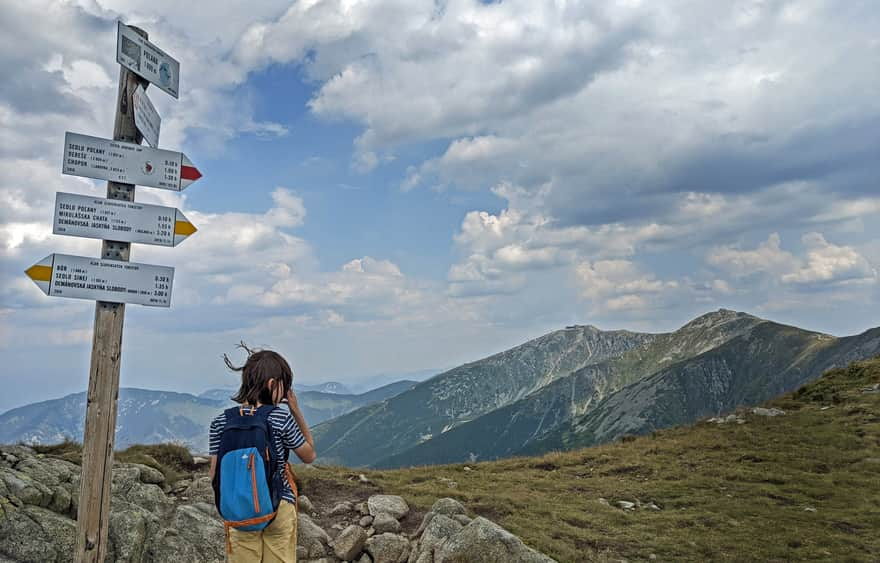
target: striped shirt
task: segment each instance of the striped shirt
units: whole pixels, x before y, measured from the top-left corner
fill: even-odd
[[[294,450],[302,446],[305,442],[305,438],[299,426],[293,417],[285,400],[269,413],[268,420],[272,433],[272,440],[277,459],[281,460],[285,459],[285,450]],[[217,456],[220,442],[220,435],[226,424],[225,412],[221,412],[211,423],[209,437],[209,455]],[[287,479],[286,473],[282,464],[278,470],[281,474],[283,486],[281,498],[294,504],[295,498]]]

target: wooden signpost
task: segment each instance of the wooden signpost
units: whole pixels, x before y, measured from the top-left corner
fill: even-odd
[[[96,301],[82,458],[81,481],[74,560],[78,563],[104,563],[107,553],[110,495],[125,303],[170,308],[175,268],[129,262],[130,243],[175,246],[197,230],[176,208],[134,203],[135,185],[181,191],[202,175],[183,153],[157,149],[161,119],[145,94],[150,82],[177,99],[179,94],[179,63],[149,41],[145,31],[118,23],[116,59],[120,66],[113,140],[72,133],[66,133],[62,173],[107,180],[107,198],[57,193],[52,233],[102,239],[101,257],[97,258],[52,254],[27,269],[26,273],[47,295]],[[153,148],[140,146],[145,137]]]

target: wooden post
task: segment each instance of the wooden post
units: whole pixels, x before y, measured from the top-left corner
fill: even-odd
[[[75,563],[104,563],[107,553],[111,484],[123,329],[125,304],[98,301],[96,305],[82,457],[82,465],[75,554]],[[140,84],[147,88],[148,82],[121,66],[120,69],[113,139],[141,144],[142,138],[135,125],[132,95]],[[101,258],[129,261],[130,244],[104,240],[102,244]],[[107,198],[134,201],[135,185],[107,182]],[[147,33],[133,26],[135,31],[147,39]]]

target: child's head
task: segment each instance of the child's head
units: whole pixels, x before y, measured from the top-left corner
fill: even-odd
[[[279,353],[269,350],[261,350],[255,351],[250,349],[242,343],[240,347],[247,351],[248,357],[244,365],[236,368],[224,353],[224,361],[229,369],[242,372],[240,390],[231,399],[241,404],[276,404],[286,395],[292,384],[292,371],[287,361]]]

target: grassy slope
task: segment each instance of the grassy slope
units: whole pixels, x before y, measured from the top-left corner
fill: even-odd
[[[623,557],[631,561],[647,560],[652,553],[661,561],[788,561],[792,560],[877,561],[880,555],[880,426],[880,394],[862,392],[862,387],[880,382],[880,358],[829,372],[817,381],[767,404],[785,409],[787,415],[773,418],[745,415],[748,423],[719,425],[706,422],[583,450],[476,464],[467,472],[462,464],[398,470],[364,472],[383,491],[400,494],[422,509],[443,495],[458,498],[477,513],[492,518],[535,547],[562,561],[608,560]],[[337,467],[302,472],[307,484],[351,486],[351,471]],[[601,504],[598,499],[655,502],[662,510],[625,511]],[[454,488],[443,478],[457,482]]]

